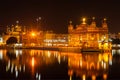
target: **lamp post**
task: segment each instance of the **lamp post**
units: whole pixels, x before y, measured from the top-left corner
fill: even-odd
[[[31,40],[30,40],[33,47],[35,45],[36,41],[36,33],[32,31],[30,35],[31,36]]]

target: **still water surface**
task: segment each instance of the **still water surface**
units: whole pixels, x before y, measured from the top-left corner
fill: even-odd
[[[14,50],[10,49],[12,50],[0,50],[0,80],[117,80],[115,79],[119,80],[120,78],[120,50],[112,50],[112,52],[100,53],[79,53],[63,52],[55,51],[37,50]]]

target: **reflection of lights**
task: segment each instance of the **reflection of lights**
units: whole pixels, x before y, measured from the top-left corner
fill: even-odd
[[[19,51],[20,55],[22,55],[22,50]]]
[[[19,68],[19,69],[21,73],[21,64]]]
[[[36,78],[38,78],[38,73],[36,73]]]
[[[106,65],[107,66],[105,62],[104,64],[104,69],[106,69]]]
[[[87,71],[89,68],[89,63],[87,61]]]
[[[82,80],[86,80],[86,78],[85,74],[83,74],[82,79]]]
[[[57,58],[58,54],[59,53],[55,53],[55,57]]]
[[[80,65],[82,68],[82,60],[80,60]]]
[[[71,60],[70,57],[69,59],[68,57],[68,66],[71,66],[71,62],[70,64]]]
[[[102,54],[99,54],[98,58],[100,62],[101,60],[102,62]]]
[[[15,50],[16,56],[16,58],[19,54],[22,55],[22,50]]]
[[[72,80],[72,76],[71,75],[69,80]]]
[[[31,56],[34,56],[35,51],[33,50],[31,50],[30,53]]]
[[[107,80],[107,74],[103,74],[103,79],[106,80]]]
[[[13,74],[14,64],[12,64],[11,70],[11,74],[12,72]]]
[[[105,62],[101,61],[101,65],[103,68],[103,63]]]
[[[110,60],[109,63],[109,65],[112,65],[112,60]]]
[[[41,75],[37,73],[36,74],[36,79],[39,80],[41,79]]]
[[[9,69],[10,68],[6,66],[6,73]]]
[[[16,71],[16,77],[18,77],[18,71]]]
[[[4,51],[0,50],[0,59],[3,59],[3,52]]]
[[[32,57],[32,61],[31,64],[32,62],[32,66],[33,68],[35,64],[34,57]]]
[[[49,50],[48,52],[48,56],[50,59],[51,54]]]
[[[97,70],[101,69],[100,68],[100,65],[98,61],[97,63]]]
[[[41,76],[39,73],[38,80],[40,80]]]
[[[80,65],[82,68],[82,57],[80,57]]]
[[[77,75],[78,76],[82,77],[81,78],[81,80],[87,80],[87,76],[88,77],[91,76],[91,80],[96,80],[99,75],[101,76],[101,73],[98,72],[102,70],[102,72],[103,70],[102,75],[104,71],[106,72],[107,71],[109,66],[108,67],[108,63],[111,59],[112,62],[112,57],[111,53],[100,53],[96,55],[90,55],[90,56],[86,58],[84,53],[82,57],[82,55],[78,57],[78,55],[72,54],[74,55],[68,54],[68,66],[72,69],[76,71],[74,71]],[[69,80],[71,79],[71,77],[69,74]],[[78,67],[77,62],[79,62],[79,66]],[[97,59],[94,59],[94,57],[97,57]],[[91,74],[88,76],[89,72]],[[86,59],[84,59],[85,56]],[[81,68],[82,65],[83,68]]]
[[[73,74],[73,70],[68,70],[68,75],[72,76]]]
[[[66,57],[64,56],[63,56],[63,57],[64,62]]]
[[[58,61],[60,65],[61,60],[61,56],[59,54],[58,57]]]
[[[6,71],[8,71],[10,68],[10,61],[9,59],[8,64],[6,67]]]
[[[18,73],[17,66],[15,66],[15,71],[16,77],[18,77]]]
[[[109,58],[109,65],[112,65],[112,55],[110,53]]]
[[[17,71],[17,66],[15,66],[15,71]]]
[[[34,72],[35,60],[33,56],[31,61],[32,71],[32,75],[34,75]]]
[[[25,73],[25,65],[24,63],[23,70]]]
[[[105,70],[107,67],[107,66],[106,62],[103,62],[102,60],[101,65]]]
[[[106,53],[104,54],[103,55],[104,61],[107,62],[108,62],[108,54]]]
[[[92,75],[92,80],[96,80],[96,76],[94,75]]]

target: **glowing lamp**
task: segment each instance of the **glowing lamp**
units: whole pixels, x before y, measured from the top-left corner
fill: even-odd
[[[37,35],[33,32],[31,34],[31,36],[35,37],[33,36]]]

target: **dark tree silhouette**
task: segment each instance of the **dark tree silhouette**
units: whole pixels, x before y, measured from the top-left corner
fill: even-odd
[[[5,42],[8,44],[12,44],[17,43],[17,38],[15,37],[11,37]]]

